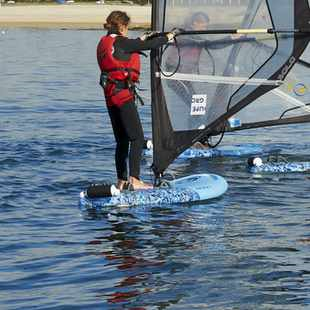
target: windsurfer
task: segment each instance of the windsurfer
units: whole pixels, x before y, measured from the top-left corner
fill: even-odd
[[[199,69],[199,65],[200,55],[203,49],[201,42],[197,36],[191,37],[186,36],[186,38],[182,38],[178,39],[178,45],[182,49],[178,49],[177,45],[169,47],[168,51],[168,55],[166,61],[166,67],[167,71],[175,71],[177,68],[177,72],[184,73],[193,74],[197,74]],[[168,87],[172,89],[186,104],[190,105],[192,98],[192,96],[195,92],[191,81],[175,81],[167,81]],[[187,23],[185,23],[185,30],[206,30],[209,24],[209,16],[205,13],[199,12],[192,15]],[[180,63],[177,61],[180,60]]]
[[[166,35],[154,38],[149,38],[149,34],[145,34],[141,38],[129,39],[127,36],[130,19],[126,12],[118,11],[112,11],[108,17],[104,26],[108,31],[107,35],[102,37],[97,47],[97,59],[101,72],[100,83],[103,87],[108,111],[111,121],[116,142],[115,161],[118,181],[117,186],[121,191],[130,185],[134,189],[149,189],[153,186],[140,180],[140,165],[144,140],[143,130],[135,102],[137,96],[135,88],[135,84],[139,82],[140,66],[140,56],[139,52],[146,50],[155,49],[165,44],[176,35],[172,32]],[[129,180],[127,169],[127,159],[129,159]]]

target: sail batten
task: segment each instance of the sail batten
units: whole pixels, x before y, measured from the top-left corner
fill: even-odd
[[[213,75],[202,75],[186,74],[178,73],[172,74],[172,72],[163,71],[161,72],[156,72],[156,76],[162,79],[172,80],[185,81],[194,82],[198,82],[205,83],[203,82],[214,83],[232,84],[241,85],[245,84],[254,85],[274,85],[278,86],[284,83],[282,80],[277,80],[259,79],[244,77],[221,76]]]
[[[309,113],[310,113],[310,107],[305,104],[307,103],[302,102],[302,101],[295,98],[289,95],[280,89],[274,89],[272,92],[281,98],[287,101],[293,105],[294,107],[298,107]]]

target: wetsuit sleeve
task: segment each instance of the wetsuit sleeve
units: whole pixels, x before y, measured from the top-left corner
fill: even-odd
[[[166,36],[161,36],[163,37],[158,37],[148,40],[143,41],[139,38],[135,39],[131,39],[124,37],[120,37],[114,42],[115,48],[121,49],[126,53],[130,53],[153,49],[157,48],[167,43],[168,39]]]

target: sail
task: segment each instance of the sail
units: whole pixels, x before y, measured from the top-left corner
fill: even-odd
[[[175,27],[183,29],[176,41],[164,48],[151,53],[152,117],[154,151],[153,168],[156,175],[161,174],[172,161],[183,151],[201,138],[223,130],[227,119],[249,106],[258,98],[273,90],[280,90],[287,75],[294,66],[308,44],[310,27],[308,23],[310,17],[308,0],[282,0],[280,6],[278,0],[236,0],[226,1],[204,0],[155,0],[152,9],[152,30],[166,32]],[[242,36],[231,35],[229,30],[248,29]],[[253,31],[257,29],[271,29],[275,31]]]

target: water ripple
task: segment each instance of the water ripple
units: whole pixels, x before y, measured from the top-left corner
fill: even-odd
[[[2,115],[0,161],[0,275],[0,309],[48,309],[52,310],[77,309],[169,309],[277,310],[310,309],[309,208],[309,174],[259,176],[248,173],[245,168],[246,158],[180,161],[172,164],[170,172],[177,176],[193,173],[210,172],[223,175],[229,183],[229,190],[224,196],[204,204],[165,206],[145,206],[137,208],[108,208],[101,214],[80,214],[78,207],[78,193],[91,183],[115,178],[113,159],[115,145],[111,128],[98,83],[98,69],[93,52],[102,31],[77,31],[10,29],[1,35],[0,48],[4,56],[0,60],[2,71],[0,78]],[[252,131],[247,135],[227,136],[225,143],[258,143],[289,160],[309,159],[309,125],[266,131]],[[146,133],[150,136],[150,105],[140,110]],[[142,162],[143,179],[151,179],[149,167],[151,163],[148,159]],[[142,76],[143,83],[149,88],[149,72],[145,69]],[[24,59],[15,59],[16,43]],[[143,59],[144,68],[148,68],[148,59]],[[296,141],[297,134],[304,138]]]

